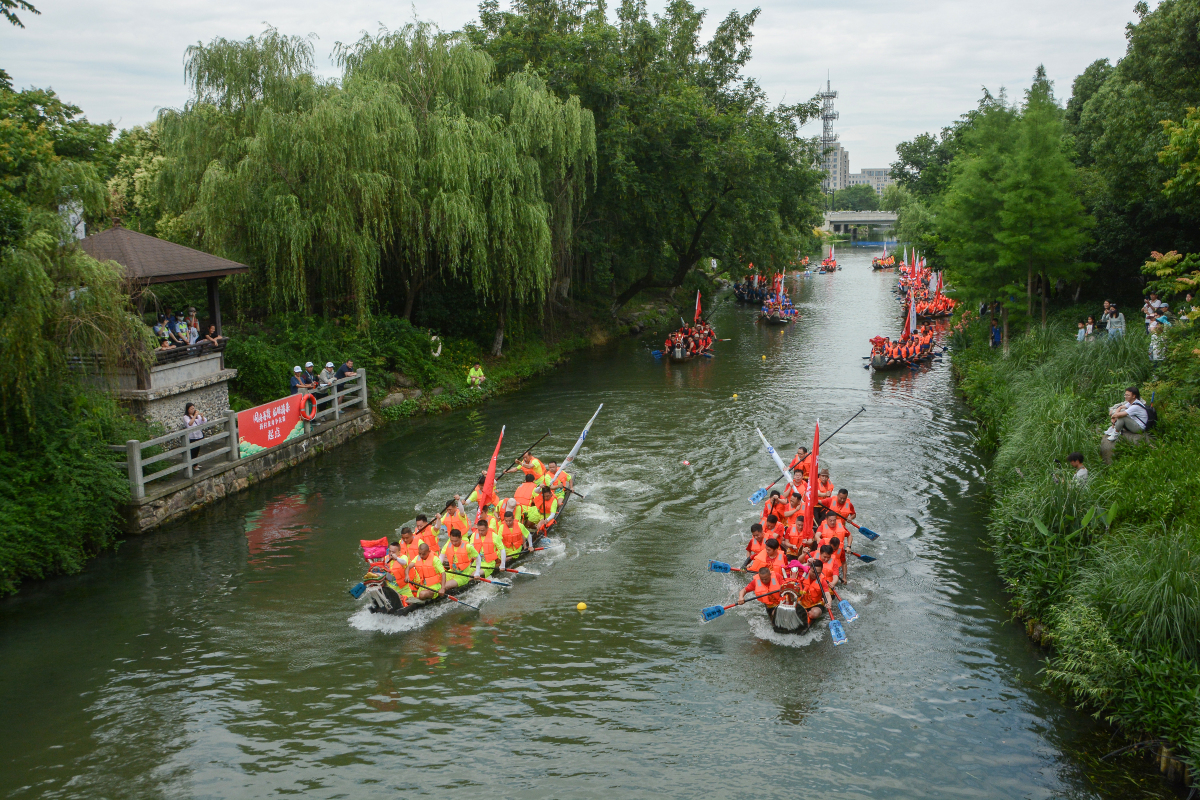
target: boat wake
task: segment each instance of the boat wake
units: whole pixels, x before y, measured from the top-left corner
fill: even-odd
[[[807,646],[826,637],[827,627],[823,620],[813,625],[807,633],[801,634],[790,633],[782,634],[775,631],[769,620],[758,608],[759,614],[752,616],[748,619],[751,630],[757,638],[781,646],[798,648]]]
[[[452,601],[437,603],[402,616],[370,612],[367,606],[362,607],[349,617],[348,621],[352,627],[358,630],[392,634],[403,633],[419,629],[447,613],[468,610],[459,608],[459,604]],[[479,584],[458,595],[463,601],[479,606],[498,594],[500,588],[491,585]]]

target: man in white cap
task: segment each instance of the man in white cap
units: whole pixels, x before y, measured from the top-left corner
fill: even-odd
[[[324,369],[318,374],[318,381],[321,389],[325,390],[335,381],[335,368],[333,362],[327,362]]]
[[[290,384],[291,386],[291,394],[294,395],[300,393],[301,388],[305,386],[301,367],[297,365],[293,367],[293,373]]]
[[[305,365],[305,369],[303,377],[305,383],[305,387],[311,391],[317,388],[317,378],[314,372],[314,362],[308,361]]]

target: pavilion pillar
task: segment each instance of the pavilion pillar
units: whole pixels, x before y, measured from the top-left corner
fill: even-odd
[[[206,278],[208,301],[208,309],[212,324],[216,325],[216,332],[218,336],[222,336],[222,328],[218,287],[219,277],[214,276]]]

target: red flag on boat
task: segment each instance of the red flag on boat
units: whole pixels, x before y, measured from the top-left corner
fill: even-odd
[[[487,470],[485,483],[479,501],[475,522],[477,523],[484,513],[484,509],[488,503],[488,498],[494,493],[495,477],[498,456],[502,442],[505,429],[503,425],[501,432]]]
[[[818,480],[818,454],[820,440],[819,423],[819,418],[816,423],[812,448],[809,456],[810,462],[804,515],[803,532],[806,537],[811,536],[813,531],[815,506],[817,502]]]
[[[701,293],[698,289],[697,294],[695,310],[694,322],[700,321],[701,317]]]

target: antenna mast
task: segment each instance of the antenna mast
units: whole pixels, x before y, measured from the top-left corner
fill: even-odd
[[[839,114],[834,109],[834,101],[839,94],[831,89],[831,83],[827,73],[827,90],[817,93],[822,102],[821,115],[823,126],[821,144],[822,158],[826,168],[827,177],[830,173],[829,164],[830,153],[837,144],[837,136],[833,129],[833,122],[839,118]],[[832,190],[832,183],[828,176],[824,182],[824,188],[828,191]]]

